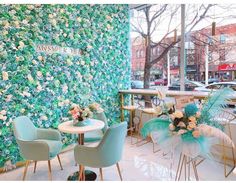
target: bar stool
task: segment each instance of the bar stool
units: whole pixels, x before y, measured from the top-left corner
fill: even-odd
[[[144,108],[140,109],[141,111],[140,117],[140,121],[138,127],[138,137],[141,138],[141,134],[140,131],[143,126],[143,114],[150,115],[151,115],[151,118],[160,116],[162,113],[162,108],[159,104],[158,106],[154,105],[152,102],[144,101],[150,103],[151,103],[152,107],[148,108]],[[140,145],[139,146],[143,145],[153,140],[151,138],[150,136],[148,140],[144,139],[140,140],[141,141],[137,140],[136,144],[137,144],[145,140],[146,140],[146,142]],[[153,150],[154,148],[154,142],[153,144]]]
[[[125,110],[129,111],[130,115],[130,119],[128,131],[130,131],[131,140],[131,144],[133,144],[133,141],[132,140],[134,127],[133,120],[134,116],[133,118],[134,115],[133,115],[135,111],[138,107],[139,106],[131,105],[129,106],[123,106],[122,109]]]
[[[224,166],[224,176],[227,177],[228,177],[230,173],[234,170],[236,166],[235,159],[234,149],[233,147],[226,144],[225,144],[223,140],[220,144],[217,144],[214,146],[218,147],[216,146],[220,147],[221,151],[222,151],[222,155]],[[231,124],[231,122],[235,120],[236,119],[236,115],[235,114],[225,110],[224,110],[220,112],[215,116],[214,115],[214,119],[220,123],[220,124],[224,126],[224,129],[226,133],[227,133],[231,140],[232,140]],[[227,159],[232,161],[232,166],[227,172]],[[232,159],[227,158],[227,154],[228,155],[230,154],[232,155]]]

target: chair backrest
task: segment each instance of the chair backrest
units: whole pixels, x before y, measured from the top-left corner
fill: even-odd
[[[177,97],[175,98],[176,102],[176,109],[181,110],[186,106],[184,105],[194,102],[194,97],[190,96],[180,96],[182,97]]]
[[[110,127],[106,132],[98,147],[99,154],[103,157],[103,165],[106,166],[110,166],[116,163],[121,160],[125,139],[127,132],[127,122],[123,122],[118,124],[117,124]]]
[[[25,140],[35,140],[37,135],[37,129],[32,122],[27,116],[22,116],[15,118],[13,122],[13,128],[14,134],[16,139]]]
[[[103,121],[104,123],[105,124],[103,129],[102,130],[104,134],[108,128],[108,124],[106,116],[104,112],[100,112],[102,113],[95,113],[93,114],[93,118],[99,120]]]

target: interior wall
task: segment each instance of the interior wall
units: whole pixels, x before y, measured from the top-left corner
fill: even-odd
[[[120,112],[118,91],[121,89],[128,89],[130,85],[130,63],[129,36],[129,10],[128,5],[84,5],[0,5],[0,121],[0,167],[3,167],[6,162],[14,164],[21,159],[18,148],[13,133],[11,124],[15,117],[23,115],[29,116],[37,127],[48,128],[57,128],[58,124],[68,119],[68,111],[72,103],[76,103],[85,106],[92,102],[97,102],[101,104],[104,109],[110,124],[114,123],[119,121]],[[72,143],[75,140],[69,135],[63,134],[63,142],[65,146]]]

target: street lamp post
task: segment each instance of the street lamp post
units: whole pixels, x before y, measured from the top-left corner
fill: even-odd
[[[208,76],[209,78],[208,73],[209,69],[208,60],[208,45],[206,45],[205,52],[205,84],[208,85]]]
[[[185,90],[185,4],[181,4],[181,42],[180,59],[180,90],[183,91]]]

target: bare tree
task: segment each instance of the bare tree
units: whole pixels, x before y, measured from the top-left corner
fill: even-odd
[[[146,53],[144,69],[144,88],[147,89],[150,87],[150,78],[151,68],[165,57],[169,50],[180,41],[180,37],[176,37],[176,39],[168,39],[169,35],[174,33],[174,31],[181,25],[173,19],[178,15],[180,9],[180,5],[174,5],[161,4],[157,5],[148,5],[143,9],[141,11],[138,16],[133,18],[131,25],[133,31],[139,34],[145,41]],[[187,17],[189,18],[186,25],[186,34],[190,32],[195,28],[198,23],[208,16],[207,14],[210,8],[214,6],[213,4],[203,5],[198,5],[198,8],[194,7],[191,9],[189,4],[188,10],[191,11],[191,16]],[[166,32],[159,41],[154,41],[153,36],[155,31],[162,30],[164,29],[161,26],[164,20],[167,27],[165,26]],[[152,48],[161,47],[160,52],[156,57],[152,56]],[[188,14],[188,11],[185,13]]]

